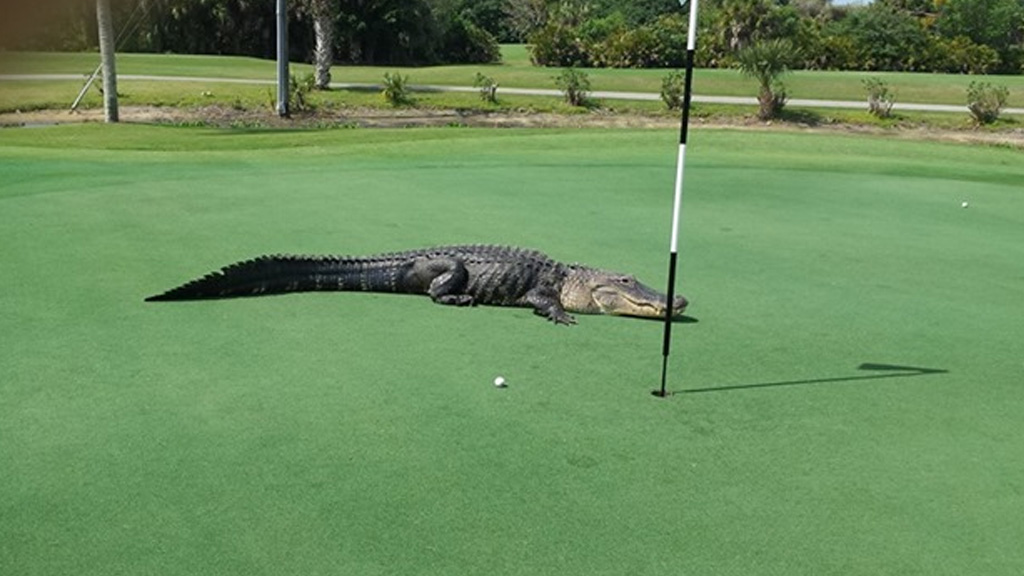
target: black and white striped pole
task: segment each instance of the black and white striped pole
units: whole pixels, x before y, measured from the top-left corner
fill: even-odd
[[[666,385],[668,362],[671,346],[671,338],[673,311],[671,304],[674,300],[678,254],[679,225],[684,177],[684,172],[692,86],[692,79],[696,42],[698,0],[689,0],[689,14],[683,100],[675,184],[670,249],[668,281],[663,346],[663,357],[660,389],[652,393],[663,398],[668,396]],[[681,5],[685,5],[687,0],[680,0]]]

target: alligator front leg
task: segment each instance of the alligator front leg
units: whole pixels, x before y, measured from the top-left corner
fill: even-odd
[[[458,306],[469,306],[476,305],[476,301],[472,295],[465,293],[468,282],[469,274],[463,261],[455,258],[445,258],[441,259],[426,259],[415,262],[413,273],[421,278],[430,279],[427,293],[435,303]]]
[[[527,293],[524,298],[525,303],[533,307],[535,314],[542,316],[558,324],[571,325],[576,324],[576,319],[564,309],[559,298],[558,291],[550,288],[535,288]]]

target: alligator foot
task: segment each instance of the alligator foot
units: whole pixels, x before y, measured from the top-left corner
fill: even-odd
[[[475,306],[476,302],[473,296],[466,294],[444,294],[433,298],[434,302],[445,305],[460,306]]]
[[[569,314],[559,307],[558,309],[550,308],[546,310],[535,309],[535,314],[545,317],[556,324],[569,325],[575,325],[577,322],[574,316]]]

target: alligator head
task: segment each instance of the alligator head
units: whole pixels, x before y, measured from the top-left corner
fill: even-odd
[[[561,288],[560,299],[564,308],[568,311],[577,313],[619,315],[649,318],[664,318],[666,313],[666,296],[640,282],[634,276],[576,265],[569,266],[569,272]],[[672,316],[682,315],[689,303],[684,296],[675,296],[672,305]]]

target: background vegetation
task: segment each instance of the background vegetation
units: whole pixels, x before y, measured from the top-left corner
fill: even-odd
[[[836,6],[829,0],[708,0],[701,5],[698,53],[699,66],[713,67],[734,65],[738,51],[753,43],[784,38],[792,41],[799,58],[796,68],[854,70],[925,71],[972,73],[1021,73],[1024,62],[1024,3],[1019,0],[876,0],[868,5]],[[687,22],[675,2],[649,0],[629,7],[627,2],[564,0],[555,4],[537,1],[548,8],[541,23],[527,35],[534,44],[533,58],[538,64],[626,67],[680,67],[683,63]]]
[[[786,94],[797,99],[783,110],[782,117],[805,124],[851,123],[909,127],[971,128],[975,125],[965,107],[955,113],[913,111],[902,106],[907,103],[965,106],[971,83],[980,82],[1009,88],[1005,106],[1010,109],[992,128],[1019,130],[1019,109],[1024,108],[1024,75],[1002,77],[919,73],[794,70],[783,75]],[[327,117],[335,112],[359,114],[366,107],[391,107],[380,95],[385,73],[402,75],[417,108],[442,110],[578,113],[585,111],[564,103],[555,90],[559,71],[532,65],[526,45],[502,45],[502,63],[415,67],[335,66],[333,89],[305,94],[308,107]],[[230,109],[240,111],[273,111],[275,101],[273,86],[276,68],[272,61],[249,57],[123,53],[118,58],[120,100],[124,106],[145,106]],[[70,75],[65,79],[7,79],[0,81],[0,113],[68,108],[82,87],[85,75],[95,69],[98,59],[96,53],[23,53],[0,55],[0,74]],[[599,115],[622,112],[678,118],[670,109],[672,81],[667,88],[668,102],[657,99],[671,75],[681,84],[682,75],[659,69],[576,69],[588,75],[591,109]],[[757,97],[759,81],[734,69],[701,69],[695,73],[693,117],[711,120],[726,120],[754,116],[758,105],[711,104],[699,96]],[[886,118],[877,118],[868,112],[869,85],[871,79],[885,87],[888,98],[900,104]],[[803,100],[863,101],[860,109],[813,108]],[[101,93],[92,88],[81,103],[85,109],[99,106]],[[611,97],[614,92],[648,93],[649,100],[624,100]],[[305,79],[314,68],[308,64],[293,64],[292,71],[297,78]],[[512,89],[547,88],[548,95],[525,95]],[[495,86],[494,99],[480,97],[484,85]],[[454,88],[453,93],[438,89],[446,85]],[[473,88],[482,75],[486,82]]]
[[[500,57],[497,42],[530,42],[533,62],[540,65],[587,67],[680,67],[684,54],[687,21],[677,0],[293,0],[290,31],[292,59],[312,61],[316,41],[312,23],[317,6],[327,12],[335,61],[350,64],[405,65],[495,61]],[[1024,0],[878,0],[863,6],[835,6],[831,0],[706,0],[701,5],[698,58],[701,67],[727,67],[735,65],[737,51],[755,42],[788,38],[800,56],[792,67],[799,69],[815,69],[1019,74],[1024,72]],[[122,31],[120,49],[126,51],[245,55],[268,58],[274,54],[274,3],[249,0],[115,0],[118,26]],[[96,46],[93,3],[84,1],[55,8],[48,26],[28,39],[0,39],[0,47],[9,49],[82,50]]]

